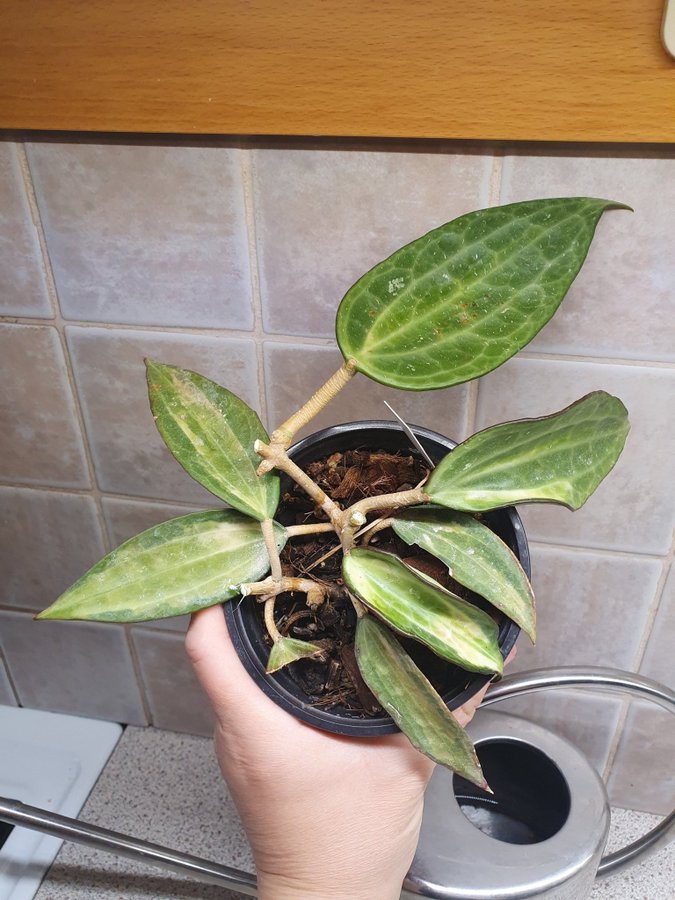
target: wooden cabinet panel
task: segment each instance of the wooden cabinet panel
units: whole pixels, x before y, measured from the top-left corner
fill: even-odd
[[[666,142],[675,141],[675,63],[659,42],[663,0],[387,0],[286,0],[0,0],[0,128],[17,129],[289,135],[376,136],[430,138]]]

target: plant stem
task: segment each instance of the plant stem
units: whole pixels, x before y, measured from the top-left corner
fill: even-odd
[[[380,531],[390,527],[394,519],[390,517],[384,517],[375,520],[355,535],[355,538],[365,535],[362,545],[364,546],[368,546],[372,538]]]
[[[287,450],[297,432],[307,424],[343,389],[356,372],[356,366],[353,360],[347,360],[342,365],[328,380],[323,386],[319,388],[305,404],[272,433],[270,441],[270,447]],[[270,471],[275,465],[271,458],[266,458],[257,469],[258,475],[263,475]]]
[[[284,576],[277,582],[270,576],[260,582],[244,583],[240,585],[241,596],[276,596],[281,593],[298,591],[306,594],[308,605],[312,607],[319,606],[327,595],[335,596],[343,594],[345,588],[335,585],[325,584],[306,578]]]
[[[278,630],[274,618],[274,610],[276,595],[267,596],[264,609],[264,619],[267,630],[270,636],[275,643],[283,637]]]
[[[254,446],[255,452],[262,457],[264,461],[272,461],[272,467],[278,469],[286,474],[294,480],[328,516],[334,529],[338,530],[342,525],[342,510],[334,501],[329,498],[321,488],[298,466],[289,458],[284,449],[278,446],[268,445],[260,441],[256,441]]]
[[[272,519],[266,519],[261,522],[261,528],[270,563],[271,573],[271,577],[276,584],[282,579],[282,569],[274,532],[274,524]]]
[[[391,510],[428,502],[430,498],[419,486],[413,489],[364,498],[353,505],[343,513],[343,524],[340,532],[340,537],[343,548],[346,553],[353,546],[356,532],[364,524],[367,513],[377,510]]]
[[[308,524],[302,525],[286,526],[286,532],[289,537],[293,537],[314,534],[332,532],[335,530],[333,525],[329,523],[317,523],[313,524],[309,523]]]
[[[384,509],[397,509],[417,504],[429,502],[430,498],[419,486],[409,490],[386,494],[373,496],[364,498],[345,511],[345,514],[357,512],[364,515],[375,510]]]

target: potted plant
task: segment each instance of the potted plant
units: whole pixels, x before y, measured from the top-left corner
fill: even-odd
[[[366,424],[367,433],[348,425],[290,448],[296,434],[358,373],[401,390],[437,390],[474,379],[498,367],[531,340],[555,312],[582,265],[602,213],[623,205],[591,197],[531,201],[476,211],[443,225],[404,247],[366,273],[348,290],[337,311],[336,332],[343,365],[300,409],[268,436],[255,412],[231,392],[194,372],[147,360],[148,393],[155,422],[172,454],[190,475],[230,507],[183,515],[139,534],[102,559],[37,618],[135,622],[186,613],[225,603],[234,640],[251,672],[263,666],[274,680],[300,669],[304,676],[283,689],[301,695],[300,707],[317,707],[311,676],[351,683],[355,699],[338,698],[335,706],[360,705],[358,713],[345,711],[346,720],[378,718],[384,729],[395,723],[422,752],[483,788],[487,786],[470,742],[448,709],[502,670],[503,659],[520,629],[535,639],[534,599],[527,575],[527,549],[513,503],[541,501],[579,508],[616,463],[628,431],[627,412],[619,399],[597,390],[553,415],[494,425],[456,445],[425,430]]]

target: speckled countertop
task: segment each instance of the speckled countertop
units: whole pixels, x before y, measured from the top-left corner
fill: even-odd
[[[81,813],[79,819],[247,871],[253,871],[251,855],[235,809],[220,776],[209,740],[165,731],[128,727]],[[243,895],[79,845],[65,843],[36,896],[38,900],[129,900],[243,900]],[[640,864],[595,884],[591,900],[672,900],[675,881],[675,843]],[[658,821],[658,817],[624,810],[613,811],[609,850],[630,842]]]

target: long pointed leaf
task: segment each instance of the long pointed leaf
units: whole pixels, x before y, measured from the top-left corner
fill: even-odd
[[[483,789],[487,786],[474,749],[468,737],[433,687],[389,630],[371,615],[366,615],[357,622],[355,649],[358,666],[365,682],[381,704],[416,748],[436,762],[447,767]]]
[[[240,582],[259,580],[269,569],[269,561],[259,522],[233,510],[209,510],[172,519],[136,535],[101,560],[68,589],[55,603],[38,615],[38,619],[76,619],[118,622],[135,622],[184,614],[228,600],[237,595]],[[285,544],[285,530],[276,523],[275,532],[279,549]]]
[[[501,539],[488,527],[470,515],[438,507],[422,506],[397,514],[392,526],[397,535],[410,544],[416,544],[444,562],[455,580],[484,598],[518,624],[535,641],[535,618],[534,595],[528,579],[516,557]]]
[[[497,641],[498,631],[496,624],[487,614],[448,591],[432,580],[417,573],[392,554],[356,547],[344,556],[342,574],[346,584],[364,603],[400,633],[424,643],[439,656],[473,672],[502,672],[503,664]]]
[[[167,446],[177,460],[192,477],[214,494],[235,508],[261,521],[273,517],[279,498],[279,478],[273,474],[257,477],[256,469],[261,460],[252,448],[256,440],[269,441],[268,437],[256,413],[232,393],[201,375],[187,370],[146,360],[148,386],[151,408],[158,428]]]
[[[369,271],[348,290],[339,307],[336,323],[337,342],[345,358],[354,360],[357,369],[377,382],[407,390],[430,390],[468,381],[494,369],[528,343],[553,315],[585,260],[599,218],[607,208],[629,208],[607,200],[588,198],[561,198],[530,201],[475,211],[444,225],[404,247]]]
[[[627,412],[620,399],[599,391],[588,395],[561,411],[550,416],[501,424],[477,433],[452,450],[434,470],[424,490],[433,503],[464,511],[480,511],[522,502],[544,501],[562,504],[574,510],[583,504],[613,467],[622,451],[629,428]]]

